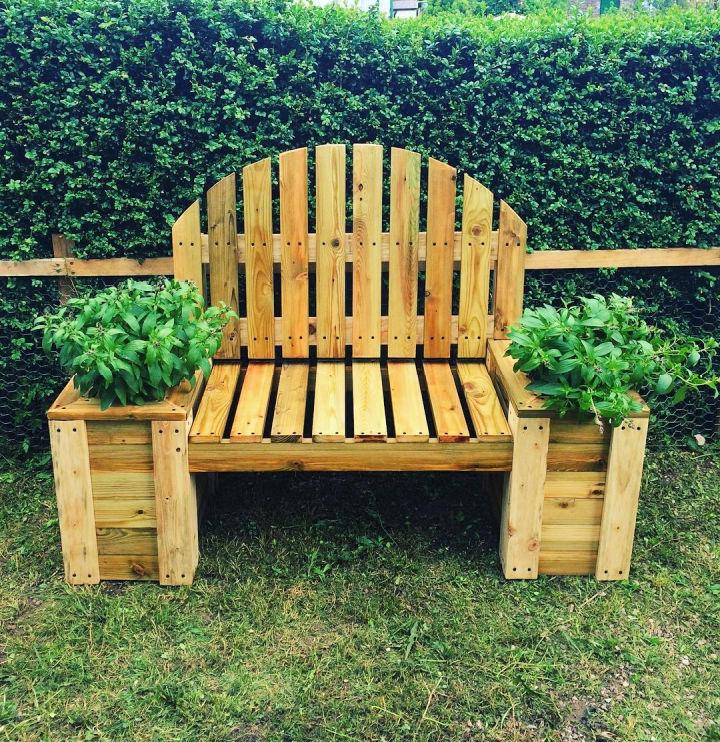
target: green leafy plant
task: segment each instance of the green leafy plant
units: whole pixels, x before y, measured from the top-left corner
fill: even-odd
[[[641,404],[630,392],[640,390],[651,400],[656,395],[672,395],[673,403],[681,402],[689,390],[709,386],[717,397],[718,381],[712,363],[718,344],[713,338],[698,339],[667,333],[648,325],[634,306],[632,299],[613,294],[607,299],[600,295],[580,298],[579,303],[558,309],[548,305],[535,309],[525,309],[520,325],[509,332],[510,344],[507,354],[516,359],[515,370],[527,373],[531,379],[529,389],[545,396],[545,407],[564,415],[571,413],[591,413],[599,421],[606,419],[617,427],[631,414],[641,409]]]
[[[106,289],[91,297],[72,299],[56,312],[44,314],[36,319],[35,327],[43,332],[43,348],[46,352],[59,351],[59,362],[66,371],[74,376],[75,385],[83,396],[99,397],[103,410],[117,402],[123,405],[162,400],[169,389],[186,380],[193,384],[195,372],[200,368],[207,377],[211,368],[209,360],[219,348],[223,328],[234,314],[224,305],[205,309],[202,295],[192,283],[165,279],[155,282],[141,282],[130,279],[119,286]]]

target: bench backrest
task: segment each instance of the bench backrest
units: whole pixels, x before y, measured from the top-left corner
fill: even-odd
[[[383,148],[375,144],[354,144],[352,150],[352,233],[346,233],[346,146],[331,143],[315,147],[315,234],[308,229],[308,172],[307,147],[285,152],[279,155],[279,233],[273,232],[271,158],[246,166],[242,171],[243,233],[239,233],[234,172],[218,182],[207,191],[207,235],[201,233],[199,200],[187,209],[172,228],[175,277],[204,284],[204,263],[209,263],[209,302],[224,301],[241,316],[227,326],[217,358],[239,358],[244,346],[250,359],[274,359],[278,345],[284,358],[307,358],[313,345],[318,358],[345,358],[348,345],[353,358],[380,358],[385,348],[389,358],[414,358],[422,344],[424,358],[449,358],[453,347],[460,358],[484,358],[488,336],[501,339],[522,313],[526,225],[504,201],[500,202],[498,230],[493,232],[493,193],[468,175],[463,176],[461,230],[456,233],[457,170],[430,157],[427,172],[427,232],[419,232],[421,173],[420,154],[396,147],[391,150],[389,232],[383,232]],[[494,268],[493,316],[487,316],[491,274]],[[239,272],[243,277],[246,298],[239,300]],[[459,290],[454,287],[453,272],[460,268]],[[273,278],[278,266],[280,275],[278,293]],[[314,311],[309,305],[314,281]]]

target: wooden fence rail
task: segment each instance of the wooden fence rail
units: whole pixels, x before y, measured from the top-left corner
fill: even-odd
[[[720,266],[720,247],[658,247],[591,250],[568,249],[531,252],[526,259],[526,270],[556,270],[619,268],[704,267]],[[173,275],[172,257],[154,257],[141,260],[119,257],[100,259],[81,259],[72,257],[73,243],[60,235],[53,235],[53,245],[55,257],[34,259],[22,261],[0,260],[0,277],[75,278]],[[274,256],[275,268],[279,269],[279,235],[274,235]],[[241,235],[238,239],[238,261],[244,262],[245,249],[244,240]],[[422,270],[425,254],[425,234],[421,232],[419,255]],[[348,268],[352,265],[351,235],[347,235],[347,256]],[[390,251],[386,233],[383,237],[383,260],[387,260]],[[315,234],[309,236],[309,252],[311,259],[315,251]],[[203,262],[208,263],[207,240],[203,234]],[[456,236],[456,264],[460,256],[460,232]],[[496,249],[491,257],[491,268],[494,268]]]

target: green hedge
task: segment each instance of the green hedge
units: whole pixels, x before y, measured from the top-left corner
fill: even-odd
[[[76,239],[83,254],[101,256],[120,253],[139,256],[168,252],[168,224],[210,181],[259,157],[304,144],[365,141],[405,146],[445,159],[476,175],[527,219],[533,248],[718,244],[720,240],[720,116],[720,15],[675,12],[657,17],[572,18],[550,22],[535,17],[496,22],[455,16],[391,23],[376,15],[334,8],[318,9],[264,2],[193,0],[46,0],[14,0],[0,15],[0,257],[47,256],[49,232],[62,231]]]

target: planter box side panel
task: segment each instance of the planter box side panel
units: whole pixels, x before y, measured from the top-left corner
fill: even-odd
[[[87,421],[90,464],[100,571],[100,578],[104,580],[159,580],[156,507],[150,422],[132,421]]]

